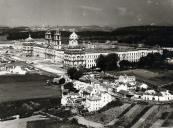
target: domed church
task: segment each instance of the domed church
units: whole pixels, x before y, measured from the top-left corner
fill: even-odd
[[[22,51],[27,53],[26,54],[26,55],[40,57],[38,58],[48,59],[54,63],[64,64],[63,65],[65,68],[82,66],[86,68],[91,68],[96,66],[96,60],[102,53],[102,55],[106,55],[110,53],[115,53],[119,56],[120,60],[127,60],[131,62],[138,62],[141,57],[146,56],[150,53],[162,53],[162,49],[140,49],[142,50],[135,49],[129,50],[125,49],[124,52],[121,48],[120,50],[114,49],[94,47],[95,48],[85,47],[83,46],[78,44],[79,37],[75,32],[75,31],[72,32],[69,37],[69,41],[68,45],[62,43],[61,40],[61,34],[59,30],[60,29],[56,29],[53,35],[49,29],[45,34],[45,41],[40,42],[38,41],[33,41],[33,40],[30,35],[26,40],[26,42],[33,42],[31,43],[23,43],[23,48],[27,49]],[[106,42],[104,45],[107,46]]]

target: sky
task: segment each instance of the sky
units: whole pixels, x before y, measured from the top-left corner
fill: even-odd
[[[0,25],[15,26],[25,26],[44,25],[75,26],[97,25],[102,26],[110,26],[117,27],[137,25],[173,25],[173,0],[0,0]]]

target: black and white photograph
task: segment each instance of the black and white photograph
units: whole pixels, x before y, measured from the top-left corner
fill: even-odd
[[[173,128],[173,0],[0,0],[0,128]]]

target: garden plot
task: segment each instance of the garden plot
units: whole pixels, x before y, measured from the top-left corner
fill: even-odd
[[[105,124],[109,123],[114,122],[116,121],[118,116],[131,106],[131,104],[124,104],[121,106],[114,107],[106,111],[99,113],[97,113],[91,116],[87,116],[86,118],[95,122],[99,122],[100,123]]]

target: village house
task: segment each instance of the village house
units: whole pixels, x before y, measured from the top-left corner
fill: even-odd
[[[113,98],[109,93],[105,92],[101,92],[100,94],[92,96],[86,99],[86,103],[85,106],[89,112],[96,111],[100,109],[113,100]]]
[[[90,86],[90,84],[83,82],[78,81],[74,81],[73,84],[74,84],[74,88],[76,88],[78,90],[83,89],[89,86]]]
[[[144,83],[143,82],[140,86],[140,89],[147,89],[148,87],[148,85]]]
[[[73,108],[76,104],[76,100],[77,101],[79,105],[83,105],[85,109],[89,111],[89,112],[96,111],[103,107],[114,99],[111,95],[111,94],[108,93],[108,89],[105,88],[105,86],[101,85],[102,84],[97,81],[95,81],[91,82],[91,84],[78,81],[73,81],[74,87],[75,88],[80,91],[76,94],[77,93],[68,93],[65,95],[62,94],[61,104],[64,106],[71,106],[72,104]]]
[[[120,75],[117,81],[116,79],[115,82],[119,82],[133,84],[133,86],[136,82],[136,80],[135,76],[130,76],[124,75]]]
[[[143,93],[138,93],[134,94],[133,100],[134,99],[142,100],[149,101],[166,101],[173,100],[173,95],[167,90],[165,91],[158,92],[156,93],[157,92],[153,91],[152,92],[151,91],[147,91]],[[152,93],[147,93],[150,92]]]
[[[154,90],[154,89],[149,88],[147,84],[136,81],[136,80],[135,76],[131,76],[123,75],[125,76],[120,75],[118,79],[114,81],[114,83],[106,81],[107,82],[101,82],[93,77],[90,78],[90,83],[87,83],[79,81],[73,81],[74,87],[77,90],[79,90],[78,93],[73,93],[69,92],[64,95],[62,94],[61,104],[64,106],[81,106],[81,105],[87,110],[90,112],[97,111],[102,108],[110,102],[115,99],[115,96],[121,96],[125,98],[131,98],[134,100],[154,101],[166,101],[173,100],[173,96],[168,90],[159,92]]]
[[[115,81],[115,88],[117,92],[120,92],[121,90],[126,91],[132,90],[136,89],[136,84],[137,84],[135,76],[120,75],[118,79],[116,80]]]
[[[126,84],[122,84],[120,85],[116,88],[117,92],[120,92],[121,90],[128,91],[128,88]]]

